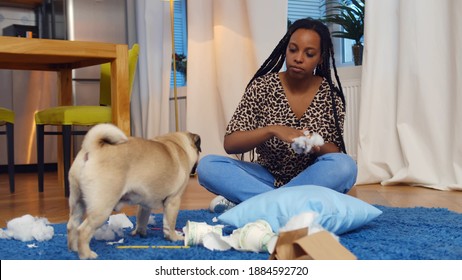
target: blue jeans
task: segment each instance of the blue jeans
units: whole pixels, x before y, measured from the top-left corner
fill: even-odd
[[[256,163],[243,161],[224,156],[214,155],[207,155],[200,160],[197,169],[199,183],[209,191],[223,196],[234,203],[239,203],[253,196],[275,189],[274,185],[274,178],[270,172],[262,166]],[[346,193],[352,188],[356,181],[357,173],[357,167],[355,162],[350,156],[340,153],[330,153],[318,157],[314,163],[303,171],[282,187],[287,187],[301,185],[315,185],[327,187],[342,193]]]

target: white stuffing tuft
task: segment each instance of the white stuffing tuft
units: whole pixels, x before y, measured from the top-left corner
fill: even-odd
[[[291,145],[292,149],[298,154],[306,153],[305,154],[312,152],[311,151],[312,147],[316,146],[320,146],[324,145],[324,140],[320,134],[316,133],[311,133],[307,131],[304,132],[305,136],[301,136],[294,139]]]
[[[110,216],[108,222],[96,230],[94,236],[95,240],[104,240],[109,241],[113,240],[117,237],[123,237],[124,235],[123,228],[133,228],[133,224],[128,218],[125,214],[116,214]]]
[[[148,225],[156,225],[155,217],[154,215],[150,215],[148,222]]]
[[[14,239],[26,242],[35,240],[38,241],[49,241],[54,235],[54,229],[46,218],[38,218],[28,214],[21,217],[15,218],[9,221],[6,229],[0,229],[0,239]],[[96,230],[94,237],[98,240],[114,240],[117,236],[122,237],[124,234],[123,228],[133,228],[133,224],[125,214],[110,215],[108,222]]]
[[[105,224],[103,225],[95,231],[94,236],[95,239],[98,240],[107,240],[105,241],[113,240],[116,238],[116,234],[119,236],[119,234],[121,234],[120,236],[123,236],[123,233],[121,233],[119,229],[110,227],[108,224]]]
[[[49,221],[45,218],[40,218],[32,216],[28,214],[21,217],[15,218],[11,220],[7,223],[7,229],[1,233],[1,238],[11,238],[19,240],[25,242],[36,240],[37,241],[45,241],[49,240],[53,237],[54,233],[53,227],[49,225]]]

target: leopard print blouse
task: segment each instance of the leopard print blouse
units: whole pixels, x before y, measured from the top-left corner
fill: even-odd
[[[341,146],[334,118],[330,88],[326,79],[323,80],[313,100],[302,117],[298,119],[291,109],[287,99],[278,73],[269,73],[254,80],[247,89],[243,96],[226,129],[226,136],[236,131],[247,131],[271,125],[279,125],[288,126],[298,129],[306,129],[312,132],[317,132],[323,137],[324,141],[334,143],[339,147]],[[296,154],[290,144],[274,137],[256,147],[257,158],[256,162],[265,167],[275,178],[274,186],[279,187],[287,183],[294,177],[313,163],[316,158],[311,154]],[[340,97],[336,96],[336,103],[340,126],[343,134],[344,114],[344,106]]]

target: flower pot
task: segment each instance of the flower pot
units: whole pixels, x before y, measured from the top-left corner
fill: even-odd
[[[355,66],[362,65],[363,47],[363,45],[361,44],[354,44],[353,46],[352,44],[352,49],[354,62]]]

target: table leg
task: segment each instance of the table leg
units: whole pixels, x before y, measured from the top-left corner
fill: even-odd
[[[119,127],[127,135],[131,135],[130,126],[130,105],[129,82],[128,55],[128,49],[127,45],[116,45],[116,54],[117,58],[111,63],[111,97],[112,115],[113,123]]]
[[[63,69],[58,72],[58,102],[59,106],[72,105],[72,69]],[[63,154],[63,146],[62,137],[58,137],[57,158],[57,163],[58,181],[60,185],[64,188],[64,177]]]

